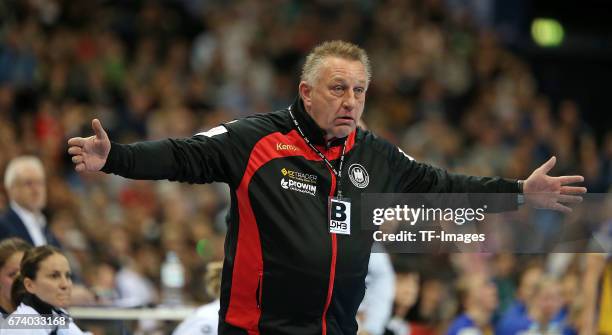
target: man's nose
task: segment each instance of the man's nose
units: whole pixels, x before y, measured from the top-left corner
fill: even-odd
[[[352,91],[354,90],[348,90],[347,93],[344,98],[343,103],[343,107],[347,109],[348,110],[352,110],[356,105],[356,100],[357,100],[354,92]]]

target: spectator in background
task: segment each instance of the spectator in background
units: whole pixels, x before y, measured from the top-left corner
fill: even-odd
[[[529,323],[527,313],[527,303],[533,296],[535,291],[535,287],[542,277],[544,273],[542,265],[533,263],[535,264],[528,265],[521,275],[519,281],[519,287],[517,291],[517,295],[515,300],[505,312],[504,312],[496,326],[496,334],[503,335],[515,335],[518,330],[523,328]]]
[[[6,212],[0,219],[0,239],[12,237],[18,237],[36,246],[48,244],[60,248],[59,242],[52,232],[42,211],[46,207],[47,195],[45,172],[42,163],[36,156],[20,156],[10,161],[6,169],[4,180],[4,184],[11,205]]]
[[[19,273],[20,265],[22,259],[25,251],[29,250],[32,246],[26,242],[18,238],[11,238],[0,241],[0,312],[4,318],[14,311],[16,306],[13,305],[11,298],[11,288],[15,279]]]
[[[498,304],[497,291],[495,284],[483,275],[472,275],[465,278],[460,282],[459,293],[460,300],[463,308],[463,313],[454,319],[446,334],[450,335],[471,334],[473,335],[482,334],[493,334],[492,318]]]
[[[395,275],[389,255],[380,244],[375,243],[372,248],[368,266],[368,273],[365,280],[366,284],[366,290],[365,295],[358,312],[359,330],[357,335],[380,335],[384,333],[386,324],[390,318],[395,292]]]
[[[448,283],[436,274],[427,276],[421,276],[422,280],[419,286],[419,296],[415,304],[408,313],[407,318],[412,329],[411,334],[418,335],[432,335],[440,333],[440,329],[443,328],[444,323],[452,317],[448,315],[448,303],[452,297],[449,293]]]
[[[586,268],[583,277],[583,296],[584,308],[582,312],[580,323],[580,334],[595,334],[597,333],[606,334],[612,333],[612,259],[610,255],[602,254],[586,254]],[[612,236],[612,225],[611,223],[609,235]]]
[[[563,307],[563,301],[561,283],[556,279],[544,276],[536,285],[533,297],[528,304],[528,315],[529,323],[526,328],[521,328],[517,334],[560,334],[567,335],[576,334],[576,332],[567,326],[565,318],[558,317]]]
[[[40,159],[34,156],[18,156],[9,162],[5,171],[4,184],[10,202],[8,210],[0,218],[0,240],[15,237],[20,238],[34,246],[50,245],[61,249],[62,247],[58,239],[51,230],[43,211],[47,204],[47,191],[45,170]],[[94,296],[87,288],[79,284],[72,291],[72,301],[76,304],[88,305],[94,303]],[[77,282],[81,279],[77,276]]]
[[[221,275],[223,263],[221,262],[212,262],[207,265],[205,279],[207,292],[212,298],[213,296],[215,300],[201,307],[191,316],[186,319],[177,327],[173,333],[173,335],[190,335],[195,334],[216,335],[219,318],[220,300]]]
[[[55,247],[46,245],[33,248],[25,252],[20,265],[20,273],[13,284],[11,292],[12,303],[18,308],[8,317],[42,315],[60,317],[64,317],[68,327],[62,330],[62,334],[70,335],[91,334],[82,332],[71,319],[65,310],[70,304],[72,285],[70,266],[65,256]],[[58,325],[45,329],[26,329],[22,327],[18,329],[4,329],[2,334],[11,335],[15,334],[44,335],[51,333],[58,333]]]
[[[411,328],[406,319],[407,314],[417,301],[419,294],[419,273],[413,271],[400,269],[396,275],[395,298],[393,309],[393,315],[386,328],[385,335],[406,335],[411,333]]]
[[[109,245],[109,249],[114,259],[114,283],[117,295],[112,302],[113,305],[123,307],[131,307],[144,306],[155,303],[158,298],[154,285],[145,273],[146,263],[154,258],[154,255],[147,252],[150,248],[134,241],[134,234],[129,234],[127,230],[117,227],[113,227],[110,231],[111,241]],[[147,257],[139,257],[140,253]]]
[[[514,300],[516,288],[515,282],[516,262],[516,255],[509,253],[503,253],[495,256],[492,263],[492,272],[497,289],[499,301],[498,313],[503,313],[510,305]]]

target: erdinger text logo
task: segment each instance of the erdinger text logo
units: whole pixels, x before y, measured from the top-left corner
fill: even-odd
[[[364,167],[359,164],[352,164],[349,168],[348,172],[349,178],[354,185],[359,188],[364,188],[368,186],[369,182],[369,176],[367,172]]]
[[[294,145],[281,143],[279,143],[281,142],[277,143],[276,148],[277,151],[292,151],[296,152],[300,150]]]

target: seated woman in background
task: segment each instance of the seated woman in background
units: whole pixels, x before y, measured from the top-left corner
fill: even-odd
[[[220,295],[221,275],[223,264],[222,262],[212,262],[207,265],[207,269],[205,277],[206,289],[209,296],[214,297],[215,300],[198,308],[194,314],[186,319],[177,327],[173,333],[173,335],[193,335],[197,334],[208,335],[218,335],[218,316],[220,305],[219,297]]]
[[[19,272],[19,267],[25,251],[29,250],[32,246],[23,240],[18,238],[10,238],[0,241],[0,310],[3,320],[16,309],[11,300],[11,288],[13,283]]]
[[[18,307],[6,320],[1,334],[27,334],[36,335],[59,334],[74,335],[86,334],[77,327],[64,309],[69,305],[72,287],[71,270],[67,259],[56,247],[45,245],[26,250],[20,265],[20,273],[13,283],[11,294],[13,304]],[[57,324],[44,327],[30,327],[23,325],[16,327],[11,327],[11,321],[21,320],[24,316],[33,320],[37,316],[45,316],[45,319]]]

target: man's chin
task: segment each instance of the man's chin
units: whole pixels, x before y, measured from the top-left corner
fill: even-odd
[[[331,135],[330,138],[342,138],[346,137],[352,133],[355,129],[357,127],[353,126],[346,125],[342,125],[340,126],[336,126],[333,130],[330,135]]]

